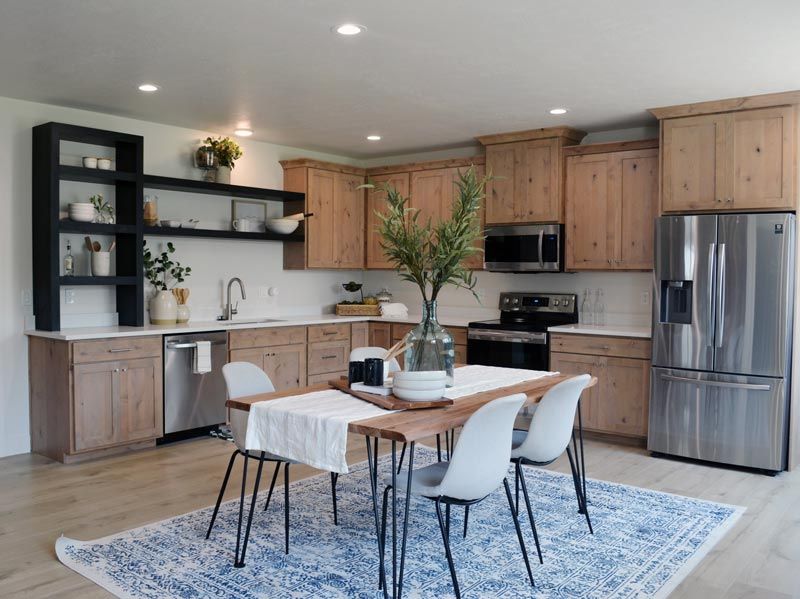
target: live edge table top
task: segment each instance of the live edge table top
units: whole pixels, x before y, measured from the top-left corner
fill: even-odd
[[[379,438],[403,442],[417,441],[464,425],[468,418],[483,405],[497,398],[523,392],[527,397],[526,405],[537,403],[550,388],[563,381],[573,377],[573,375],[556,374],[513,385],[458,398],[453,405],[447,407],[402,411],[351,422],[349,426],[349,432]],[[227,408],[249,411],[253,403],[331,389],[330,384],[323,383],[284,391],[254,395],[226,401]],[[598,380],[593,376],[588,386],[594,386]]]

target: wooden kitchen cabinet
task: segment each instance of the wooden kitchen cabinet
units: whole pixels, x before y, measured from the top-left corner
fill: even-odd
[[[585,430],[629,437],[643,438],[647,436],[651,341],[638,338],[623,338],[586,335],[554,335],[553,339],[561,342],[551,345],[550,370],[571,374],[590,374],[598,379],[598,384],[584,393],[581,404],[583,423]]]
[[[277,392],[300,387],[305,385],[307,360],[306,343],[295,344],[260,348],[236,350],[230,351],[230,361],[241,361],[253,363],[264,371],[270,378]]]
[[[369,346],[376,347],[380,347],[388,349],[394,344],[391,334],[391,325],[387,323],[369,322]]]
[[[306,159],[280,161],[284,171],[284,190],[306,193],[304,205],[287,202],[283,209],[286,214],[303,210],[315,214],[304,221],[305,238],[303,242],[287,242],[284,246],[284,269],[318,268],[323,269],[359,269],[365,266],[365,190],[359,187],[365,182],[365,169]]]
[[[569,147],[564,150],[565,178],[566,266],[567,270],[650,270],[653,266],[653,231],[657,208],[658,186],[658,159],[657,140],[645,140],[641,142],[630,142]]]
[[[729,101],[713,102],[650,110],[661,120],[661,211],[666,212],[792,210],[796,208],[797,146],[798,127],[797,116],[797,96],[790,94],[776,94],[771,98],[757,96]],[[787,105],[764,105],[767,100]]]
[[[410,186],[410,174],[405,172],[368,176],[369,182],[374,184],[377,188],[368,190],[367,196],[366,217],[366,269],[391,269],[395,267],[386,258],[381,243],[381,236],[377,231],[380,225],[380,220],[376,213],[386,214],[386,194],[380,187],[384,185],[389,185],[395,189],[404,197],[408,197]]]
[[[369,345],[369,323],[365,321],[363,322],[355,322],[351,324],[351,331],[350,335],[351,345],[353,349],[361,347],[365,347]]]
[[[347,375],[351,345],[351,325],[347,323],[308,326],[308,335],[307,358],[308,384],[313,384]]]
[[[565,145],[577,144],[587,134],[570,128],[558,127],[478,137],[479,141],[486,146],[486,169],[494,178],[487,183],[485,214],[485,225],[535,223],[563,223],[561,148]]]

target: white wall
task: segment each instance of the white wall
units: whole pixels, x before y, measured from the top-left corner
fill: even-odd
[[[23,296],[31,290],[31,127],[53,121],[143,135],[145,139],[144,168],[146,173],[191,178],[199,178],[190,161],[191,151],[210,133],[96,113],[4,98],[0,98],[0,255],[3,277],[0,293],[0,356],[0,456],[26,452],[29,448],[28,400],[26,340],[22,332],[30,322],[31,306],[23,306]],[[291,272],[282,270],[282,245],[276,242],[248,243],[234,241],[176,239],[177,259],[192,266],[194,274],[187,282],[193,293],[189,303],[198,317],[218,315],[222,299],[222,282],[233,276],[241,276],[247,285],[248,300],[240,305],[242,314],[317,313],[330,307],[342,294],[339,283],[352,279],[361,280],[361,272]],[[277,160],[305,156],[356,165],[353,159],[265,143],[245,140],[240,142],[245,153],[233,173],[233,183],[282,189],[282,171]],[[104,319],[113,319],[113,299],[108,290],[98,287],[75,287],[75,304],[64,306],[64,324],[81,325],[101,324]],[[160,213],[166,216],[183,214],[184,208],[205,221],[222,223],[229,218],[230,200],[210,196],[179,197],[174,194],[156,192],[160,199]],[[65,196],[76,199],[98,191],[98,186],[68,183],[64,188]],[[85,269],[86,260],[80,236],[71,236],[78,269]],[[259,287],[277,286],[281,293],[275,298],[259,298]],[[78,161],[81,148],[63,147],[65,161]],[[154,237],[149,240],[157,244],[166,239]],[[113,189],[107,187],[106,193],[113,196]],[[62,251],[67,237],[62,236]]]

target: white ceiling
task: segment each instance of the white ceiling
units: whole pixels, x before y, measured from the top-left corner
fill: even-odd
[[[239,121],[248,121],[262,140],[362,158],[468,144],[475,135],[562,124],[594,131],[651,123],[648,107],[800,88],[800,3],[796,0],[592,0],[336,0],[0,0],[0,95],[81,108],[229,134]],[[349,21],[368,26],[367,33],[348,38],[330,33],[331,26]],[[162,85],[161,92],[147,96],[135,89],[144,80]],[[550,117],[546,109],[562,105],[571,108],[566,116]],[[379,143],[365,141],[369,132],[384,135]]]

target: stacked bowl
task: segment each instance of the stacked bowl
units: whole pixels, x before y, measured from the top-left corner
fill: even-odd
[[[432,401],[440,399],[444,396],[446,385],[446,371],[398,371],[393,374],[392,392],[395,397],[408,401]]]
[[[81,222],[92,222],[95,218],[95,208],[93,204],[89,203],[70,203],[68,206],[68,215],[70,220]]]

